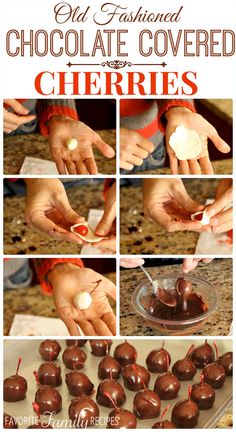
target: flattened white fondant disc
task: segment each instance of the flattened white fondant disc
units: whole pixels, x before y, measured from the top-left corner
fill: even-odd
[[[178,160],[188,160],[197,158],[200,154],[202,150],[202,143],[200,138],[198,134],[195,130],[191,130],[181,125],[179,125],[170,137],[169,142],[170,147],[172,148]]]

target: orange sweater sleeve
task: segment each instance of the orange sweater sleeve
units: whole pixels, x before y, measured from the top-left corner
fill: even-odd
[[[47,123],[52,116],[66,116],[78,121],[78,114],[76,108],[75,101],[72,99],[38,99],[37,106],[37,110],[39,118],[39,127],[41,135],[48,135],[48,128]]]
[[[51,294],[52,288],[51,284],[50,283],[47,278],[47,275],[50,270],[56,265],[62,263],[71,263],[76,265],[80,267],[84,267],[83,262],[81,259],[77,258],[44,258],[46,259],[40,258],[36,258],[33,260],[34,264],[40,284],[44,293],[49,294]]]

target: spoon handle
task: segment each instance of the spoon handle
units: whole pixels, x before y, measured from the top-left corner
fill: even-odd
[[[141,265],[140,266],[140,267],[147,277],[153,286],[153,282],[154,282],[152,278],[145,268]]]

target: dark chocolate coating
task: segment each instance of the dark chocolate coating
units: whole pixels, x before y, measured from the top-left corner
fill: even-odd
[[[151,351],[148,355],[146,359],[147,369],[151,372],[157,373],[161,373],[166,372],[171,362],[171,358],[169,353],[163,348],[159,348],[161,349],[156,349]]]
[[[211,363],[214,362],[215,357],[213,349],[206,341],[204,344],[200,346],[195,348],[190,354],[190,357],[195,365],[198,369],[203,369],[206,365]]]
[[[78,370],[84,367],[84,364],[87,358],[87,356],[85,352],[78,347],[76,346],[70,346],[64,350],[62,357],[63,362],[65,366],[69,369],[74,370]]]
[[[172,413],[171,422],[173,422],[177,428],[183,428],[187,429],[190,428],[194,428],[197,424],[199,416],[199,410],[197,405],[194,401],[190,400],[184,400],[177,402],[177,403],[174,407]]]
[[[94,385],[84,373],[77,371],[73,371],[66,374],[66,378],[65,379],[68,390],[70,394],[76,397],[78,397],[84,395],[89,396],[93,393]]]
[[[172,429],[177,427],[173,423],[168,420],[162,420],[160,421],[155,423],[152,427],[152,429]]]
[[[129,342],[125,341],[125,342],[120,344],[117,346],[116,347],[113,354],[115,359],[119,362],[122,367],[126,366],[126,365],[135,363],[137,356],[137,352],[134,346],[132,346]]]
[[[42,342],[41,343],[39,347],[39,352],[42,358],[46,361],[52,361],[56,360],[61,350],[61,346],[59,344],[56,340],[46,340]]]
[[[16,374],[4,379],[4,401],[9,402],[16,402],[25,399],[27,390],[27,382],[25,378],[17,374]]]
[[[80,428],[84,428],[89,427],[95,425],[99,418],[99,408],[95,402],[90,397],[83,396],[73,399],[69,407],[69,417],[72,421],[74,427]]]
[[[195,375],[197,371],[197,370],[193,362],[190,358],[188,358],[188,357],[181,360],[176,361],[172,368],[172,371],[177,378],[181,381],[185,381],[192,380]]]
[[[16,423],[15,419],[11,415],[4,413],[3,414],[3,428],[6,429],[18,429],[17,423]]]
[[[87,339],[67,339],[66,342],[67,346],[71,346],[71,345],[79,347],[83,347],[87,342]]]
[[[170,400],[176,398],[180,389],[180,383],[177,377],[169,371],[159,376],[158,376],[155,382],[154,387],[154,391],[157,393],[161,400]]]
[[[44,363],[39,366],[38,371],[38,376],[39,382],[43,385],[49,385],[53,387],[58,387],[62,382],[61,374],[61,370],[60,366],[55,363],[51,362],[47,363]]]
[[[119,379],[121,372],[122,368],[118,361],[112,357],[108,355],[107,354],[100,362],[98,368],[98,375],[99,379],[103,379],[103,380],[111,377],[114,379]]]
[[[47,412],[51,413],[55,412],[57,413],[61,411],[62,407],[62,398],[58,391],[54,388],[48,385],[41,385],[36,392],[35,397],[35,401],[39,406],[39,410],[40,414]]]
[[[224,384],[225,378],[226,378],[226,374],[225,370],[221,364],[214,363],[208,364],[210,365],[205,366],[202,372],[204,376],[204,381],[210,385],[215,389],[221,388]]]
[[[34,424],[28,427],[28,429],[53,429],[53,427],[48,424],[46,426],[43,422],[43,424],[39,423],[38,424]]]
[[[233,374],[233,354],[232,352],[228,352],[219,357],[217,363],[221,364],[224,368],[227,376],[232,376]]]
[[[98,339],[96,340],[90,340],[91,350],[91,354],[93,354],[95,356],[105,356],[109,354],[111,348],[112,342],[113,344],[112,340],[108,339]]]
[[[137,423],[137,421],[135,416],[131,411],[124,409],[120,408],[118,409],[113,409],[109,414],[107,420],[107,429],[136,429]]]
[[[212,408],[213,405],[215,400],[215,392],[213,388],[208,384],[204,382],[202,383],[195,384],[192,386],[191,395],[191,400],[192,400],[197,404],[199,409],[202,410],[206,410]]]
[[[133,403],[133,411],[136,416],[137,417],[141,419],[147,419],[156,418],[160,414],[161,402],[159,396],[154,392],[148,389],[144,389],[144,390],[139,391],[135,396]]]
[[[114,406],[111,401],[104,393],[108,393],[114,402],[114,404],[118,407],[119,407],[124,404],[126,400],[126,396],[123,388],[120,383],[119,383],[114,380],[107,379],[107,380],[102,381],[99,385],[97,389],[96,399],[99,404],[106,407],[110,407],[113,408]]]
[[[134,369],[134,365],[126,365],[122,371],[122,375],[125,387],[132,391],[138,391],[143,389],[144,387],[143,383],[148,387],[150,380],[150,374],[147,370],[147,369],[140,365],[136,364]]]

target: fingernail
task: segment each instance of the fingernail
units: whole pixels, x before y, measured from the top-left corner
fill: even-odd
[[[100,236],[106,235],[105,234],[105,230],[103,229],[98,229],[100,230],[96,230],[96,234]]]

